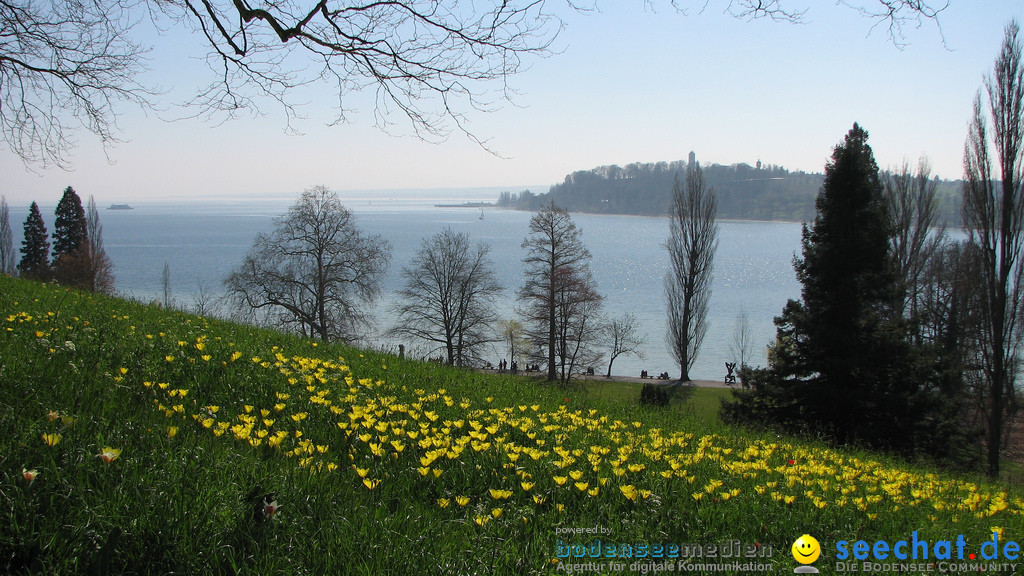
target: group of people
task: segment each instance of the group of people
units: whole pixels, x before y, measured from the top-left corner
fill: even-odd
[[[661,380],[666,380],[670,379],[668,372],[662,372],[656,377]],[[647,370],[641,370],[641,379],[648,379],[653,378],[648,372]]]
[[[513,375],[518,374],[519,369],[517,361],[512,362],[510,367],[508,360],[503,359],[498,362],[498,372],[503,373],[508,372]],[[526,365],[526,372],[540,372],[540,364]],[[492,366],[488,362],[487,367],[489,368]]]
[[[499,361],[498,370],[499,373],[504,373],[509,370],[509,364],[507,360],[503,359]],[[515,376],[518,372],[518,364],[514,360],[511,364],[511,368],[510,373]]]

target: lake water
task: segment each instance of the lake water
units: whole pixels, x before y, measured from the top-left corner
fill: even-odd
[[[164,262],[170,266],[172,295],[178,306],[190,308],[201,286],[210,292],[221,293],[223,278],[243,259],[257,233],[271,230],[274,217],[283,214],[291,200],[277,202],[175,205],[139,202],[132,211],[101,210],[105,247],[115,266],[116,290],[123,295],[145,301],[161,299]],[[720,223],[720,243],[716,257],[709,331],[691,376],[702,379],[720,379],[725,375],[724,362],[733,360],[729,351],[738,312],[746,310],[755,344],[753,364],[765,363],[764,347],[774,336],[773,318],[780,313],[787,299],[799,297],[800,289],[791,264],[801,245],[799,223],[729,221]],[[383,284],[385,297],[375,308],[379,332],[389,327],[391,295],[401,285],[400,271],[410,260],[424,239],[446,228],[468,233],[472,241],[490,244],[499,279],[506,290],[498,311],[505,317],[513,317],[516,292],[523,282],[522,245],[532,213],[491,209],[480,209],[433,207],[436,202],[492,201],[498,193],[464,192],[456,195],[425,192],[342,194],[343,201],[356,215],[356,223],[364,232],[382,234],[393,246],[391,266]],[[605,296],[604,310],[610,316],[635,313],[646,336],[645,359],[622,355],[614,363],[615,374],[638,375],[642,369],[679,375],[665,343],[665,308],[663,279],[670,266],[663,246],[668,236],[667,218],[572,214],[593,259],[591,265],[600,292]],[[11,220],[17,248],[28,207],[11,206]],[[48,231],[52,232],[54,206],[41,206]],[[492,352],[494,362],[503,357],[503,347]],[[376,337],[375,345],[390,344]],[[608,365],[594,367],[601,374]]]

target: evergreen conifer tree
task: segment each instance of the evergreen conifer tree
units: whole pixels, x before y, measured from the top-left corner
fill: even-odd
[[[53,243],[52,265],[54,278],[63,285],[85,287],[88,283],[89,254],[87,221],[84,209],[80,198],[72,187],[68,186],[56,208],[54,230],[52,237]]]
[[[80,198],[72,187],[68,186],[64,191],[62,198],[56,207],[53,237],[53,256],[54,262],[58,261],[62,255],[73,253],[87,241],[87,227],[85,211]]]
[[[24,224],[24,237],[21,250],[22,258],[18,266],[19,271],[22,277],[44,281],[49,279],[50,270],[49,261],[49,250],[50,246],[47,231],[37,204],[32,201],[29,214]]]
[[[903,318],[892,309],[899,287],[889,247],[890,234],[886,200],[866,131],[854,124],[827,164],[823,188],[816,200],[817,217],[811,227],[804,226],[802,256],[794,263],[802,289],[802,301],[790,301],[775,322],[778,328],[776,341],[769,352],[769,368],[748,372],[753,390],[736,392],[738,401],[725,407],[724,416],[774,422],[792,430],[812,429],[829,434],[841,442],[861,442],[905,453],[912,452],[915,443],[914,430],[921,418],[914,412],[924,371],[913,365],[917,358],[906,339]]]

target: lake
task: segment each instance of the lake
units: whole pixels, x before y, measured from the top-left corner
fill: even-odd
[[[221,293],[223,278],[243,259],[257,233],[271,230],[274,218],[284,213],[291,200],[259,202],[168,204],[138,202],[133,210],[100,210],[105,246],[114,263],[117,293],[143,301],[163,300],[162,275],[165,261],[171,270],[172,298],[179,307],[190,308],[199,290]],[[755,344],[753,364],[765,363],[765,347],[774,337],[773,317],[779,314],[787,300],[801,295],[791,262],[800,249],[800,224],[784,222],[722,221],[709,314],[710,329],[690,376],[701,379],[723,379],[725,362],[733,360],[729,350],[738,313],[745,309]],[[496,199],[497,192],[402,191],[365,193],[340,193],[346,206],[355,212],[357,227],[368,233],[382,234],[393,246],[391,266],[383,285],[384,299],[374,307],[378,333],[389,327],[392,295],[401,283],[400,268],[407,265],[423,240],[447,227],[469,234],[471,241],[489,243],[498,278],[506,290],[498,309],[503,317],[513,317],[516,293],[523,282],[522,245],[532,213],[493,209],[439,208],[433,204]],[[638,376],[641,370],[679,375],[665,343],[665,307],[663,279],[670,266],[664,244],[669,235],[667,218],[577,214],[571,215],[593,257],[591,265],[608,316],[617,317],[629,311],[637,316],[647,339],[644,359],[622,355],[614,363],[615,374]],[[28,206],[11,206],[11,223],[18,249]],[[40,205],[48,231],[52,233],[54,205]],[[370,339],[375,346],[393,345],[377,336]],[[493,363],[504,357],[503,348],[493,350]],[[608,363],[594,367],[602,374]]]

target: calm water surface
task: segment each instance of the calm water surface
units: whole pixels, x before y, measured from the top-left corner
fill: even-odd
[[[165,261],[171,269],[172,298],[182,307],[190,307],[201,287],[209,292],[221,293],[223,278],[243,259],[257,233],[271,230],[274,217],[284,213],[289,201],[242,206],[226,204],[180,205],[138,204],[133,211],[100,210],[106,248],[115,265],[116,287],[120,294],[142,300],[162,299],[162,273]],[[755,344],[753,363],[765,363],[764,346],[774,337],[773,317],[780,313],[787,299],[799,297],[800,287],[793,274],[792,259],[799,250],[800,225],[793,223],[732,221],[720,223],[720,243],[716,257],[709,332],[692,373],[695,378],[720,379],[725,375],[724,362],[733,360],[729,351],[738,312],[746,310]],[[665,344],[665,309],[663,279],[670,266],[663,246],[669,234],[666,218],[572,214],[592,257],[592,268],[609,316],[619,316],[630,311],[638,317],[647,340],[644,359],[626,355],[615,360],[614,373],[638,376],[640,371],[678,373]],[[374,307],[380,332],[389,327],[391,296],[401,283],[400,271],[411,259],[423,240],[447,227],[469,234],[472,241],[490,244],[498,276],[506,291],[499,307],[503,317],[513,317],[516,292],[523,282],[522,245],[532,213],[488,209],[484,211],[464,208],[437,208],[432,204],[453,199],[410,195],[383,198],[376,196],[342,196],[346,205],[355,212],[357,225],[366,232],[380,234],[392,242],[392,263],[384,283],[384,300]],[[28,207],[11,206],[11,222],[18,246]],[[48,231],[52,232],[54,206],[41,206]],[[502,350],[494,349],[494,362],[502,357]],[[472,199],[493,200],[490,194]],[[390,344],[377,337],[376,345]],[[603,373],[608,364],[595,367]]]

